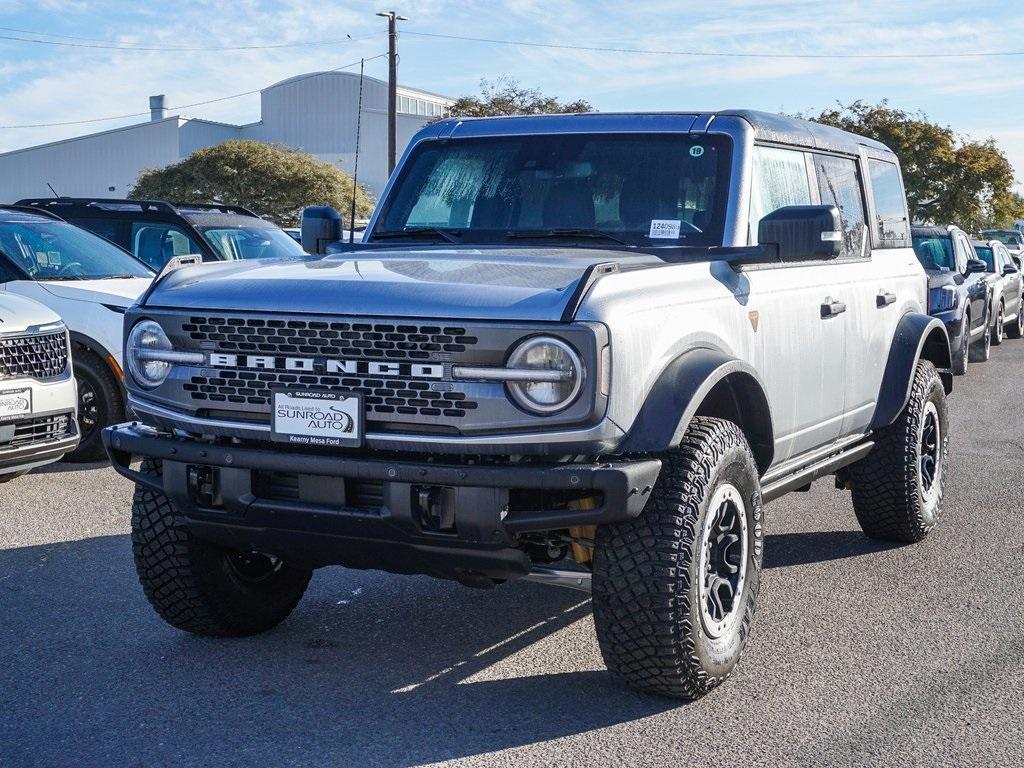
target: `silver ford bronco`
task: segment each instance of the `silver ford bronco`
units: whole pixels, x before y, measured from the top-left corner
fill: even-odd
[[[898,159],[883,145],[833,128],[768,114],[729,110],[721,113],[597,114],[439,121],[414,136],[359,244],[340,243],[334,209],[307,209],[302,232],[309,258],[172,266],[125,315],[126,387],[137,422],[109,428],[103,436],[116,469],[136,484],[132,514],[134,556],[142,586],[159,615],[177,628],[203,635],[245,636],[281,623],[300,600],[313,569],[331,564],[448,578],[481,588],[524,577],[591,589],[598,642],[611,673],[636,688],[684,698],[698,697],[726,679],[740,659],[753,618],[763,558],[763,504],[829,475],[851,493],[856,516],[867,536],[905,542],[921,540],[937,522],[947,470],[947,395],[952,387],[949,341],[942,321],[927,316],[925,275],[913,251]]]

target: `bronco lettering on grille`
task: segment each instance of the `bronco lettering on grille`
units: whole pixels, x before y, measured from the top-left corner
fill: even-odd
[[[444,379],[444,364],[375,361],[371,360],[344,360],[325,358],[282,357],[254,355],[240,355],[220,353],[209,353],[209,365],[213,367],[248,368],[268,370],[280,370],[315,373],[405,377],[439,379]]]

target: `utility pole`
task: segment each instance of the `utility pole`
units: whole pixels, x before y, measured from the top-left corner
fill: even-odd
[[[407,17],[399,15],[394,11],[383,11],[375,14],[388,19],[389,67],[388,92],[388,170],[389,176],[396,164],[397,146],[397,56],[396,52],[397,38],[397,22],[407,20]]]

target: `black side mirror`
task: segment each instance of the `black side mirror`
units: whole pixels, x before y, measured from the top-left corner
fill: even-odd
[[[310,206],[303,209],[301,220],[301,245],[304,251],[311,254],[325,254],[327,250],[327,244],[341,239],[341,215],[336,209],[330,206]]]
[[[966,273],[967,275],[979,273],[983,273],[987,271],[987,265],[983,260],[977,259],[971,259],[969,258],[966,263]]]
[[[836,258],[840,253],[843,245],[843,237],[840,213],[835,206],[818,205],[814,206],[788,206],[775,210],[761,219],[758,229],[758,241],[762,246],[771,247],[777,250],[779,260],[784,261],[826,259]]]
[[[1002,271],[1002,275],[1008,275],[1017,274],[1020,270],[1012,264],[1005,264]]]

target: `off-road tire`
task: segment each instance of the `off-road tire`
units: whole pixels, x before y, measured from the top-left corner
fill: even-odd
[[[232,564],[231,558],[242,555],[196,538],[176,521],[176,509],[167,497],[138,483],[133,497],[132,518],[132,546],[137,573],[146,596],[159,615],[171,626],[198,635],[228,637],[250,636],[273,628],[288,616],[304,594],[312,572],[282,563],[260,580],[246,580]],[[156,476],[162,474],[159,461],[143,460],[141,472]]]
[[[1009,339],[1020,339],[1024,333],[1024,295],[1019,302],[1017,316],[1010,323],[1006,325],[1006,332]]]
[[[694,417],[678,447],[662,455],[663,468],[644,511],[635,519],[599,527],[596,539],[592,581],[595,628],[603,658],[612,675],[636,689],[684,699],[696,699],[727,679],[742,656],[755,610],[763,551],[761,498],[757,466],[740,427],[722,419]],[[745,562],[745,578],[733,605],[731,625],[716,637],[708,632],[702,612],[700,596],[705,577],[700,567],[709,517],[717,513],[710,507],[713,497],[731,487],[743,501],[746,549],[736,560]]]
[[[869,455],[849,467],[854,512],[865,534],[876,539],[910,543],[922,540],[936,524],[940,515],[948,461],[948,424],[945,394],[940,377],[930,361],[920,360],[915,370],[909,402],[893,424],[874,434],[875,445]],[[926,484],[922,460],[922,439],[929,412],[938,425],[939,433],[936,441],[941,455],[932,459],[933,480]]]
[[[993,332],[991,342],[993,346],[999,346],[1003,341],[1005,336],[1004,313],[1005,308],[1004,304],[1000,302],[993,324]]]
[[[104,360],[88,350],[77,348],[73,350],[73,370],[78,386],[79,397],[78,410],[78,425],[82,438],[77,448],[64,457],[67,462],[92,462],[106,459],[106,453],[102,443],[101,432],[104,427],[124,420],[124,398],[122,386]]]
[[[990,353],[992,332],[992,327],[987,316],[984,325],[984,332],[982,338],[970,345],[969,356],[971,362],[975,363],[988,361],[990,357]]]
[[[957,350],[954,351],[951,367],[952,373],[957,376],[966,374],[969,360],[969,345],[970,327],[969,316],[965,314],[960,335],[960,343]]]

